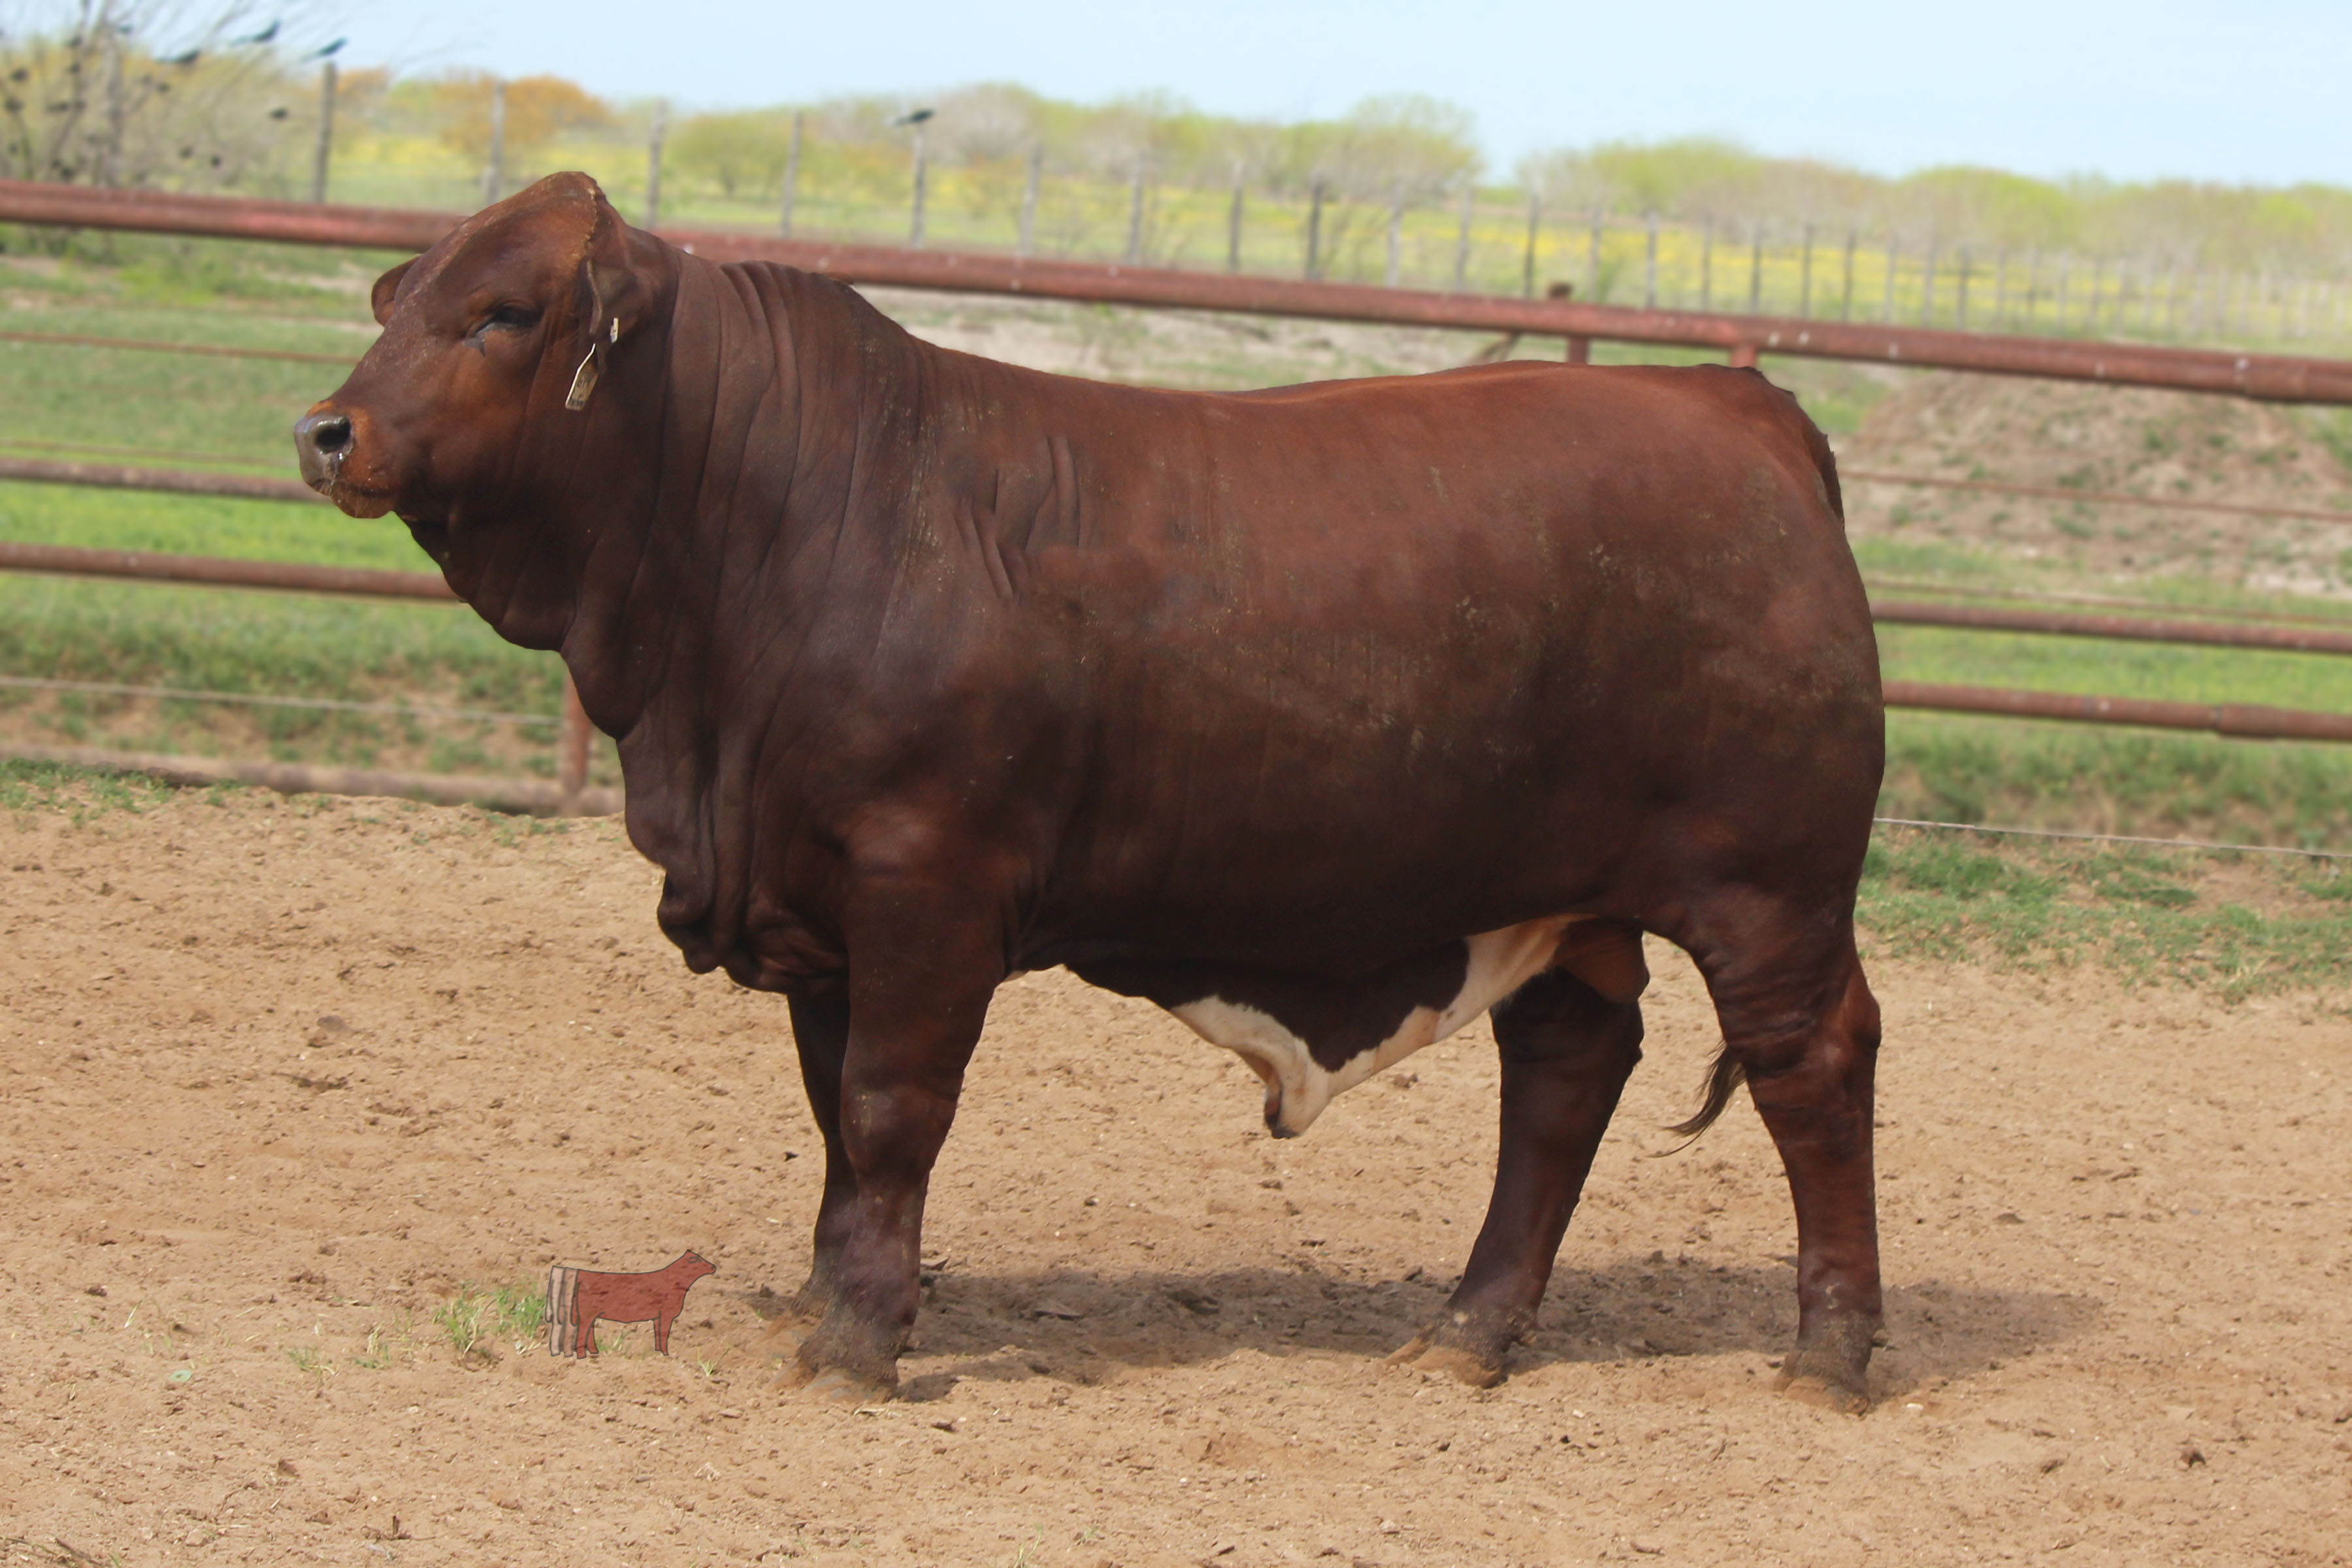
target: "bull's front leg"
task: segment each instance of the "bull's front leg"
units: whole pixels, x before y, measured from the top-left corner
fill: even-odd
[[[888,1396],[897,1388],[897,1359],[910,1333],[919,1305],[921,1226],[929,1174],[952,1122],[964,1073],[984,1021],[990,998],[1005,973],[1002,942],[992,920],[969,917],[971,879],[893,873],[877,878],[856,896],[845,925],[849,962],[847,1039],[840,1059],[836,1135],[828,1139],[828,1156],[846,1162],[846,1180],[837,1185],[830,1171],[812,1284],[824,1287],[824,1315],[799,1347],[786,1382],[830,1397],[861,1400]]]

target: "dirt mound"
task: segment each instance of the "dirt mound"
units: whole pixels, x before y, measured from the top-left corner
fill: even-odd
[[[1648,1047],[1564,1248],[1541,1326],[1493,1392],[1385,1369],[1380,1358],[1433,1313],[1468,1252],[1492,1174],[1496,1062],[1482,1029],[1345,1096],[1305,1140],[1267,1139],[1253,1076],[1153,1008],[1037,974],[1000,995],[929,1198],[928,1289],[901,1402],[851,1411],[772,1392],[759,1336],[803,1271],[820,1169],[781,1003],[686,973],[652,925],[657,878],[607,821],[551,831],[460,810],[184,792],[139,815],[45,808],[0,821],[0,1562],[1139,1565],[1687,1563],[2342,1563],[2352,1428],[2352,1118],[2344,1018],[2293,998],[2239,1006],[2078,971],[2042,976],[1881,963],[1888,1044],[1878,1103],[1889,1319],[1869,1417],[1832,1416],[1766,1392],[1794,1320],[1790,1203],[1768,1140],[1743,1109],[1678,1157],[1660,1125],[1685,1113],[1717,1036],[1691,965],[1654,944]],[[601,1361],[557,1363],[526,1330],[453,1321],[460,1283],[538,1285],[551,1262],[644,1270],[691,1246],[714,1261],[660,1358],[643,1330],[609,1331]]]
[[[1839,449],[1840,466],[1856,476],[1848,484],[1850,526],[1856,536],[1969,543],[2102,574],[2140,575],[2189,572],[2268,589],[2342,595],[2352,574],[2352,517],[2342,522],[2153,508],[2097,500],[2040,499],[1870,482],[1857,476],[1875,471],[2239,505],[2352,510],[2352,474],[2297,411],[2236,399],[2088,384],[1938,373],[1921,375],[1878,403]]]

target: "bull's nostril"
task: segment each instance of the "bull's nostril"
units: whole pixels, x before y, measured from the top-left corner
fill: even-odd
[[[322,454],[333,454],[344,449],[351,441],[351,422],[347,416],[330,416],[318,418],[310,424],[310,436],[314,447]]]

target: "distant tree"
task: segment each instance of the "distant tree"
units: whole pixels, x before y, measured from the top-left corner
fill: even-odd
[[[605,129],[614,121],[611,106],[565,78],[543,75],[507,80],[503,152],[510,165],[519,165],[564,133]],[[474,71],[449,76],[433,84],[433,100],[440,122],[440,139],[473,163],[487,161],[490,146],[493,76]]]
[[[717,188],[725,198],[768,195],[777,188],[789,153],[791,118],[789,110],[756,110],[692,116],[673,132],[668,142],[667,160],[682,175]]]
[[[266,181],[279,171],[293,132],[310,120],[308,84],[296,79],[295,68],[316,38],[306,5],[265,8],[248,0],[0,0],[0,170],[16,178],[113,186],[166,185],[220,186]]]

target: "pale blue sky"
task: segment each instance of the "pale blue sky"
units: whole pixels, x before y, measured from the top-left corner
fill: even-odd
[[[1945,162],[1983,163],[2036,174],[2352,184],[2352,0],[2239,0],[2228,5],[2169,0],[1970,0],[1959,5],[1817,0],[1790,7],[1728,0],[1598,5],[1499,0],[1400,4],[1392,0],[868,0],[868,4],[726,5],[693,0],[375,0],[349,17],[350,63],[563,74],[610,98],[669,97],[683,107],[741,107],[845,92],[929,89],[998,79],[1085,100],[1138,89],[1168,89],[1211,110],[1283,117],[1335,114],[1370,93],[1424,91],[1469,108],[1498,166],[1528,151],[1610,138],[1725,133],[1771,153],[1822,155],[1889,174]]]

